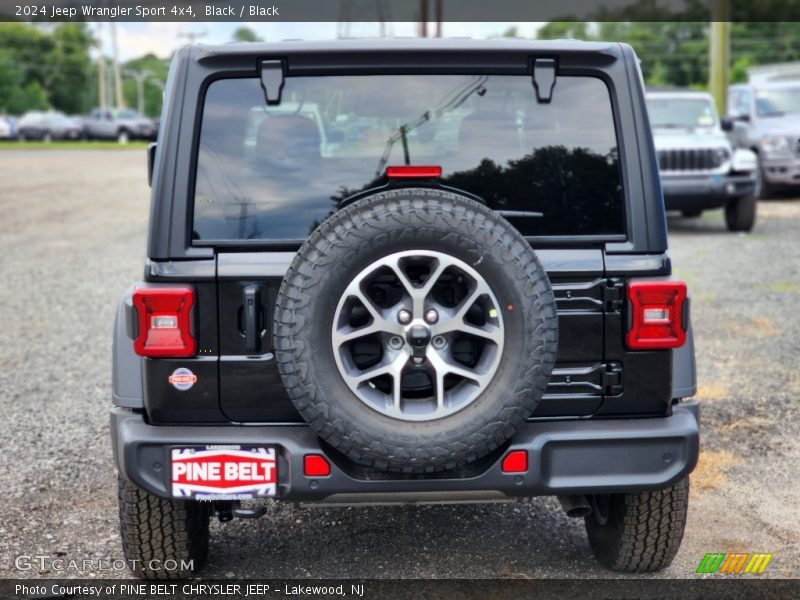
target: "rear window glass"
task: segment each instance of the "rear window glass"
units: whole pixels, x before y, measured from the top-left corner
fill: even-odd
[[[502,212],[525,236],[611,235],[624,233],[623,201],[616,136],[608,90],[601,80],[588,77],[558,77],[551,104],[538,104],[530,77],[453,75],[437,76],[367,76],[287,77],[280,106],[267,106],[259,79],[226,79],[213,82],[207,90],[197,160],[193,228],[193,238],[200,242],[239,240],[291,241],[304,239],[347,198],[362,191],[386,184],[385,167],[400,165],[440,165],[443,170],[442,183],[481,197],[492,208]]]

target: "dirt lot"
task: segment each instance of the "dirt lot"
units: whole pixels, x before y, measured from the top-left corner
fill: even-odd
[[[0,155],[0,262],[4,284],[0,288],[0,486],[6,498],[0,526],[0,577],[61,575],[13,569],[15,556],[43,554],[76,560],[121,557],[116,514],[115,479],[107,430],[110,389],[111,324],[117,300],[128,284],[142,275],[149,200],[143,151],[3,151]],[[773,552],[775,557],[763,577],[800,577],[799,445],[797,403],[800,396],[800,201],[782,200],[760,204],[759,224],[752,235],[728,234],[718,213],[694,220],[670,219],[672,255],[676,273],[688,281],[692,293],[703,423],[703,453],[692,483],[692,501],[685,541],[675,563],[659,577],[690,578],[706,551]],[[551,498],[524,504],[448,507],[302,509],[275,505],[264,519],[212,525],[210,576],[314,577],[599,577],[609,575],[593,562],[581,522],[564,517]]]

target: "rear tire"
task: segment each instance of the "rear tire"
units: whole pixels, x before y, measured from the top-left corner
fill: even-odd
[[[725,218],[727,227],[730,231],[739,232],[748,232],[752,230],[756,222],[757,204],[757,199],[753,196],[747,196],[729,203],[725,208]]]
[[[757,183],[756,192],[754,195],[757,199],[764,200],[768,200],[775,197],[775,190],[773,186],[769,184],[765,175],[764,169],[759,162],[757,174]]]
[[[594,511],[585,520],[589,543],[598,561],[612,570],[626,572],[649,572],[661,570],[671,563],[678,551],[682,540],[688,509],[689,481],[685,478],[669,488],[657,491],[634,494],[621,494],[601,495],[589,497]]]
[[[194,501],[183,501],[166,499],[147,493],[121,477],[118,480],[118,493],[120,526],[124,556],[135,575],[145,579],[176,579],[187,578],[200,570],[205,563],[208,552],[210,505]]]

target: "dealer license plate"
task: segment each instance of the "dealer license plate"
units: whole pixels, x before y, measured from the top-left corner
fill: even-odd
[[[238,500],[262,497],[271,497],[276,495],[277,479],[277,464],[275,448],[266,447],[247,447],[235,445],[226,446],[176,447],[171,450],[171,474],[172,496],[178,498],[193,498],[201,500]]]

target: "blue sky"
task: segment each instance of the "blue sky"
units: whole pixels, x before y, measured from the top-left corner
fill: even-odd
[[[118,42],[121,60],[128,60],[150,52],[161,57],[168,57],[174,49],[188,42],[187,34],[203,34],[197,41],[209,44],[224,43],[230,41],[233,31],[244,24],[268,42],[294,38],[311,39],[332,39],[337,37],[339,24],[335,22],[317,23],[293,23],[259,22],[252,23],[202,22],[194,23],[149,22],[145,23],[118,23]],[[444,37],[464,37],[484,38],[500,34],[511,26],[517,26],[521,36],[533,38],[541,23],[489,22],[485,23],[465,22],[444,22],[443,27]],[[354,37],[377,37],[379,31],[377,23],[350,23],[350,35]],[[387,23],[387,31],[395,36],[416,36],[417,23],[398,23]],[[100,32],[108,55],[111,47],[109,28],[106,24]]]

